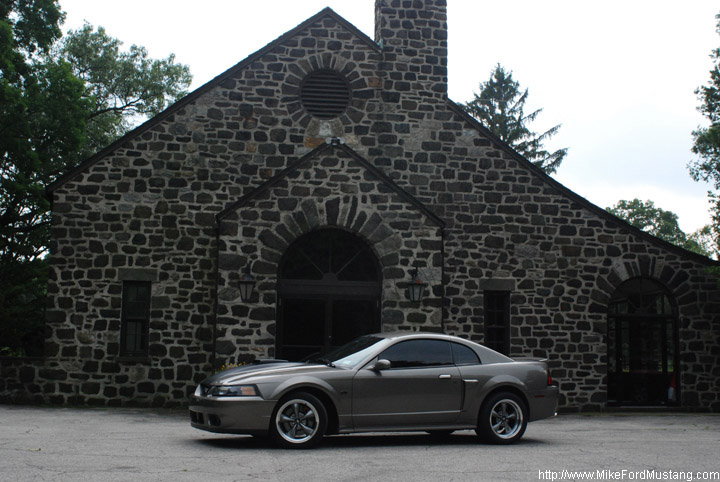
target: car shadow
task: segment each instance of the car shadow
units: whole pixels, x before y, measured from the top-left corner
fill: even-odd
[[[379,433],[336,435],[326,437],[315,450],[380,447],[421,447],[464,446],[497,447],[496,445],[486,444],[480,441],[473,431],[460,431],[450,435],[440,436],[423,433]],[[194,440],[199,444],[219,449],[229,449],[234,450],[273,449],[277,448],[269,438],[237,435],[212,438],[207,438]],[[546,444],[541,440],[530,438],[523,438],[514,445],[527,447]]]

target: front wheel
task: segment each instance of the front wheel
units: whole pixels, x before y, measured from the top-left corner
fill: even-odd
[[[326,410],[321,401],[311,394],[303,392],[297,392],[290,395],[280,401],[272,419],[270,431],[274,442],[283,448],[309,448],[318,444],[324,436],[327,426],[328,418]]]
[[[513,393],[502,392],[492,396],[486,400],[481,409],[476,432],[485,441],[496,444],[510,444],[519,440],[524,434],[527,424],[527,410],[523,401]]]

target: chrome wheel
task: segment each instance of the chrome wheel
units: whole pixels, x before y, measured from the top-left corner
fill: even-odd
[[[327,426],[327,413],[322,403],[313,395],[306,393],[296,393],[281,402],[275,414],[272,427],[275,440],[281,445],[288,448],[301,448],[313,446],[321,440]]]
[[[517,435],[523,427],[523,423],[524,419],[522,410],[516,402],[510,399],[504,399],[497,402],[490,411],[490,425],[495,435],[503,439],[511,439]]]
[[[486,399],[482,406],[478,419],[477,432],[479,436],[490,443],[501,444],[510,444],[519,440],[525,432],[528,417],[525,403],[520,397],[512,393],[501,392],[492,395]]]

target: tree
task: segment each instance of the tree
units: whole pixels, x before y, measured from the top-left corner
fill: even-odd
[[[164,60],[150,60],[144,48],[132,46],[127,54],[119,51],[120,42],[87,25],[60,41],[63,15],[56,0],[11,0],[0,4],[0,280],[0,346],[10,347],[16,352],[41,330],[48,271],[46,260],[49,239],[50,207],[45,195],[45,187],[59,176],[128,130],[133,122],[158,112],[184,93],[191,80],[187,66],[175,64],[173,55]]]
[[[122,42],[109,36],[101,26],[96,30],[86,23],[81,29],[69,32],[59,43],[55,49],[56,57],[72,65],[74,75],[83,81],[86,87],[85,96],[93,102],[88,118],[86,151],[92,154],[129,130],[135,122],[157,114],[184,95],[192,79],[189,69],[186,65],[176,63],[173,53],[165,59],[157,60],[149,59],[146,48],[134,45],[126,52],[120,50]]]
[[[656,207],[653,201],[642,201],[636,198],[631,201],[621,200],[612,207],[605,208],[609,212],[626,221],[633,226],[661,239],[699,254],[710,256],[712,252],[707,249],[706,235],[709,230],[707,226],[688,236],[679,226],[678,217],[675,213]]]
[[[45,63],[41,61],[61,34],[59,26],[63,17],[55,0],[16,1],[4,2],[0,8],[0,280],[0,338],[2,347],[12,347],[16,353],[22,353],[21,346],[41,330],[47,269],[43,259],[48,233],[47,212],[49,205],[43,194],[49,170],[59,170],[69,155],[82,146],[85,123],[82,81],[73,76],[68,65],[61,63]]]
[[[716,250],[720,250],[720,114],[720,47],[711,52],[711,58],[714,64],[713,68],[710,72],[710,83],[695,90],[701,103],[697,109],[711,122],[709,127],[699,127],[693,132],[694,142],[692,150],[695,154],[699,155],[701,159],[691,161],[688,166],[692,178],[696,181],[703,181],[711,183],[712,187],[708,192],[709,199],[713,216],[712,223],[712,229]],[[716,15],[717,22],[717,31],[720,35],[720,14]]]
[[[705,226],[688,235],[688,242],[696,244],[696,248],[689,248],[690,250],[709,257],[713,257],[716,259],[720,259],[720,252],[713,237],[712,225],[705,225]]]
[[[474,99],[462,106],[468,113],[481,122],[492,132],[512,147],[519,153],[549,174],[555,173],[567,154],[568,148],[559,149],[551,153],[544,149],[544,143],[557,133],[561,125],[557,125],[540,134],[530,130],[527,125],[535,120],[543,109],[538,109],[526,115],[524,109],[529,93],[528,89],[522,90],[519,83],[512,78],[512,71],[508,72],[498,63],[488,81],[480,83],[480,93],[474,93]]]

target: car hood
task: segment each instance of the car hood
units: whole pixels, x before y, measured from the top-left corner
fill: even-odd
[[[295,362],[271,362],[273,363],[251,364],[229,369],[212,375],[202,382],[203,385],[232,385],[241,383],[250,379],[268,376],[299,375],[339,369],[320,364]]]

